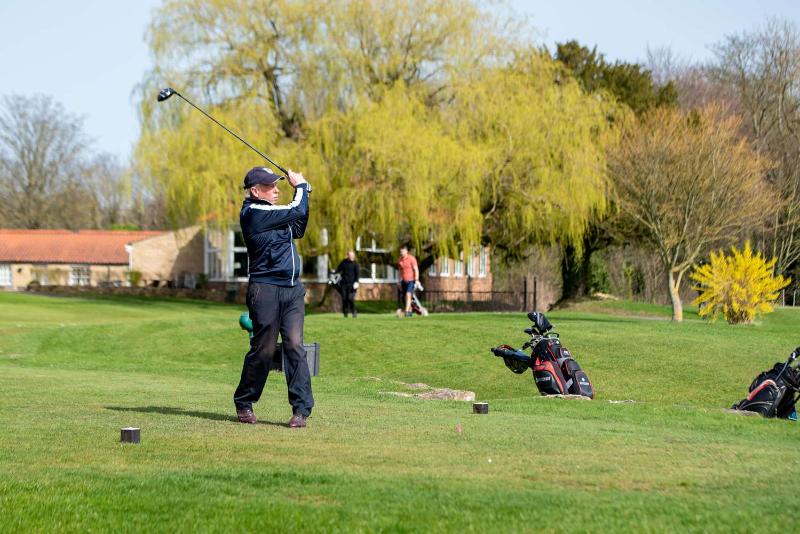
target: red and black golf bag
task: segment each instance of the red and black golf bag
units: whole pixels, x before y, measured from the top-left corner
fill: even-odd
[[[580,395],[593,398],[594,394],[592,385],[587,375],[573,358],[569,350],[562,346],[558,338],[546,338],[533,347],[532,353],[533,361],[532,370],[535,382],[539,390],[543,395],[552,394],[567,394]]]
[[[490,349],[495,355],[502,358],[509,369],[518,374],[523,373],[527,368],[531,368],[533,377],[540,394],[544,395],[569,394],[594,398],[593,387],[587,375],[573,358],[569,350],[562,346],[558,334],[550,331],[553,327],[542,313],[530,312],[528,316],[534,324],[531,328],[524,329],[532,338],[522,346],[522,350],[518,350],[506,344]],[[531,349],[531,356],[523,352],[527,347]]]
[[[756,412],[768,418],[796,418],[795,406],[800,396],[800,371],[797,366],[800,355],[800,347],[798,347],[790,355],[786,362],[777,362],[770,370],[760,373],[750,385],[748,397],[733,405],[732,409]]]

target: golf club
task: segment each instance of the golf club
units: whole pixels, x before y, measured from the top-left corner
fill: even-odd
[[[214,118],[171,87],[168,87],[161,90],[158,95],[157,100],[158,102],[162,102],[168,99],[174,95],[176,95],[203,114],[208,118],[214,122],[258,154],[279,170],[285,175],[288,176],[288,171],[258,150],[245,140],[222,124]]]

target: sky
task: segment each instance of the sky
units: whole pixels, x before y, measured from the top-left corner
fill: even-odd
[[[73,114],[83,117],[85,131],[93,139],[95,150],[117,155],[123,163],[127,160],[140,131],[133,90],[152,64],[144,37],[145,30],[153,9],[160,5],[159,0],[0,0],[0,95],[40,93],[51,96]],[[539,34],[537,40],[552,48],[554,43],[574,39],[588,46],[595,46],[611,60],[637,61],[645,58],[647,49],[668,46],[681,57],[697,61],[711,58],[709,46],[730,34],[754,29],[772,17],[788,18],[800,26],[800,0],[602,0],[506,0],[515,11],[525,16]]]

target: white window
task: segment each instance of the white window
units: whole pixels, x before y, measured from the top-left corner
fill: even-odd
[[[231,262],[233,273],[233,277],[242,281],[246,281],[249,273],[249,259],[242,231],[231,231],[229,239],[231,240],[231,254],[232,252]]]
[[[436,262],[434,261],[433,261],[430,266],[428,270],[428,275],[431,276],[436,276],[437,274],[436,266]]]
[[[380,282],[385,281],[396,281],[398,276],[397,270],[394,266],[391,254],[391,251],[378,245],[374,238],[364,239],[358,237],[356,241],[355,250],[361,252],[367,252],[369,257],[377,261],[364,265],[360,265],[361,270],[360,279],[362,281]]]
[[[463,257],[463,252],[460,252],[458,259],[454,263],[454,277],[463,277],[463,268],[464,264]]]
[[[48,285],[48,264],[38,264],[37,266],[31,269],[32,281],[44,286]]]
[[[222,269],[220,253],[219,248],[215,245],[214,240],[219,234],[219,232],[210,230],[205,232],[204,249],[204,262],[203,271],[210,281],[220,278]]]
[[[12,286],[12,276],[11,265],[7,264],[0,264],[0,286]]]
[[[86,286],[90,285],[91,275],[90,267],[87,265],[75,265],[71,267],[69,277],[69,286]]]
[[[487,261],[486,248],[481,246],[479,253],[479,277],[485,277],[487,273]]]
[[[222,264],[219,250],[209,245],[209,247],[206,252],[206,273],[209,279],[214,280],[221,278]]]
[[[388,249],[382,248],[378,246],[376,240],[372,239],[365,243],[359,236],[356,241],[355,250],[358,251],[364,251],[374,253],[386,253],[390,252]]]
[[[467,275],[474,278],[475,274],[474,264],[475,248],[473,247],[467,259]]]
[[[445,277],[451,276],[450,275],[449,258],[441,258],[440,261],[440,276]]]

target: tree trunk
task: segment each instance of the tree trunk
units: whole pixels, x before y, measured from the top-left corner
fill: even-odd
[[[593,222],[584,234],[582,251],[580,255],[576,254],[576,250],[572,245],[568,245],[564,248],[561,265],[562,289],[562,294],[559,302],[569,301],[589,294],[591,289],[592,275],[591,257],[593,253],[604,250],[612,244],[613,240],[605,222],[601,220]]]
[[[682,322],[683,318],[683,314],[682,303],[679,292],[680,288],[679,287],[681,278],[679,276],[676,281],[674,272],[669,267],[667,271],[668,277],[669,290],[673,311],[672,322]]]
[[[588,293],[591,273],[590,264],[590,259],[592,252],[588,242],[585,242],[581,255],[576,254],[575,248],[571,245],[566,246],[562,255],[561,269],[562,285],[562,292],[560,302],[572,300],[584,296]]]

